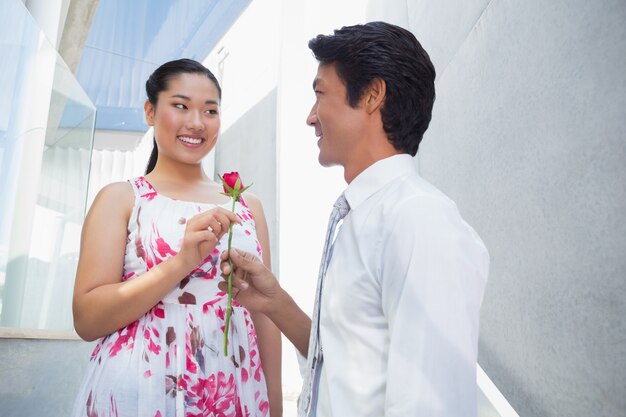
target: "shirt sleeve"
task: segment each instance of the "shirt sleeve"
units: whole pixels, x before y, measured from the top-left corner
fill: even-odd
[[[476,416],[477,398],[476,369],[479,310],[488,271],[488,253],[473,229],[462,220],[453,202],[444,198],[420,197],[400,203],[394,211],[383,246],[380,275],[383,313],[387,319],[389,335],[387,378],[385,397],[385,417],[403,416],[464,417]]]

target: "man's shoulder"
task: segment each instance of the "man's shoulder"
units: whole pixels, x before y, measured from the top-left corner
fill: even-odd
[[[385,207],[386,214],[392,215],[411,214],[448,211],[458,212],[456,205],[453,200],[440,190],[426,180],[418,175],[408,175],[399,179],[390,187],[386,196],[379,200],[379,204]]]

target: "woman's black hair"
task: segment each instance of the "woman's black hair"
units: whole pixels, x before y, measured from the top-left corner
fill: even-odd
[[[198,62],[190,59],[180,59],[165,63],[156,69],[150,76],[146,82],[146,91],[148,99],[156,109],[159,93],[168,89],[168,84],[171,79],[183,73],[190,74],[199,74],[204,75],[214,83],[217,88],[219,99],[221,99],[221,88],[218,81],[211,71]],[[153,137],[153,148],[146,168],[145,175],[151,172],[155,167],[158,157],[158,150],[156,141]]]

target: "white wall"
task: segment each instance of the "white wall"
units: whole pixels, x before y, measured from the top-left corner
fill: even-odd
[[[622,1],[464,1],[445,0],[440,2],[410,1],[385,2],[385,12],[392,20],[406,12],[406,24],[429,51],[437,70],[437,99],[432,122],[419,153],[420,170],[424,176],[453,197],[464,216],[480,233],[491,253],[492,265],[482,310],[479,363],[521,416],[626,416],[626,321],[626,225],[622,219],[626,209],[626,60],[626,4]]]

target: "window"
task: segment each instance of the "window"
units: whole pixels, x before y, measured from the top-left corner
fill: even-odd
[[[3,93],[0,97],[0,326],[27,329],[72,330],[71,300],[81,230],[85,209],[95,118],[95,108],[68,68],[41,32],[33,19],[20,2],[8,2],[3,14],[11,17],[0,28],[0,89]]]

